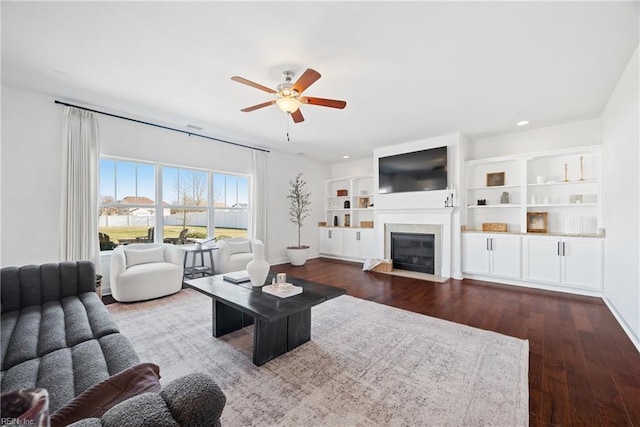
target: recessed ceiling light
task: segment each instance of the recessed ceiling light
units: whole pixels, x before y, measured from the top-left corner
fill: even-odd
[[[530,122],[526,120],[521,120],[523,121],[519,121],[515,124],[518,126],[524,126],[529,124]]]
[[[348,155],[343,155],[342,158],[344,159],[348,159],[351,157]]]

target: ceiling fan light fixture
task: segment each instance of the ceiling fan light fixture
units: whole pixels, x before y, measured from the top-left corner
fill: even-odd
[[[282,97],[278,99],[277,98],[276,103],[280,110],[286,113],[292,113],[298,110],[300,105],[300,101],[298,99],[290,97]]]

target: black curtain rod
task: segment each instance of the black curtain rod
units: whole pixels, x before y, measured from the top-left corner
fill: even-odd
[[[189,136],[195,136],[207,139],[232,145],[250,149],[269,153],[269,150],[245,145],[225,140],[204,135],[183,130],[153,123],[105,112],[92,109],[56,100],[54,102],[61,105],[72,107],[112,117],[130,121],[151,126],[186,134]]]

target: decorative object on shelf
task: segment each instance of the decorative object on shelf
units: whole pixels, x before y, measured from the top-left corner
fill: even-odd
[[[343,205],[344,209],[350,209],[350,201],[348,200],[346,200]]]
[[[477,205],[479,206],[483,206],[487,205],[486,199],[478,199],[477,201]]]
[[[548,225],[548,212],[527,212],[527,232],[532,233],[546,233]]]
[[[451,195],[448,195],[446,200],[445,201],[445,207],[454,207],[454,204],[453,193],[449,194]]]
[[[584,194],[583,197],[583,203],[586,203],[593,204],[597,203],[597,195],[595,194]]]
[[[537,200],[535,195],[532,195],[531,198],[531,204],[534,205],[536,204]]]
[[[334,226],[338,226],[338,216],[334,216],[333,220],[333,224]]]
[[[498,172],[494,173],[487,173],[486,178],[487,176],[486,185],[487,187],[496,186],[504,186],[505,184],[505,172]]]
[[[583,160],[583,156],[580,156],[580,177],[579,181],[585,181],[584,176],[584,169]]]
[[[310,193],[307,188],[307,184],[302,177],[302,173],[299,173],[296,178],[289,181],[290,186],[289,193],[286,197],[290,200],[289,215],[290,221],[297,226],[297,246],[290,246],[285,248],[291,264],[295,266],[300,266],[305,264],[308,255],[309,245],[301,245],[300,236],[301,238],[301,229],[305,219],[310,215]]]
[[[264,256],[264,244],[260,243],[256,243],[252,244],[254,259],[247,264],[246,269],[252,284],[255,287],[263,286],[270,269],[270,264],[266,260]]]
[[[569,182],[568,177],[568,165],[566,162],[564,165],[564,177],[563,182]]]
[[[545,176],[536,176],[536,183],[539,184],[544,184],[545,182]]]
[[[360,221],[360,227],[365,228],[373,228],[374,224],[374,222],[372,221]]]
[[[344,189],[340,189],[338,190],[337,191],[337,196],[340,197],[348,196],[348,190]]]
[[[346,227],[350,227],[350,219],[351,215],[349,214],[345,214],[344,217],[344,226]]]
[[[362,197],[358,198],[358,207],[361,208],[368,208],[369,206],[370,201],[369,197]]]
[[[507,224],[505,223],[482,223],[482,231],[501,232],[507,232]]]
[[[569,216],[565,218],[565,233],[574,235],[583,233],[583,216]]]
[[[322,222],[318,222],[318,226],[321,227],[326,227],[327,225],[326,221],[320,221]]]
[[[501,204],[509,204],[510,200],[510,196],[508,192],[506,192],[506,191],[502,193],[500,201]]]
[[[569,202],[572,204],[579,204],[583,203],[583,194],[570,194],[569,197]]]

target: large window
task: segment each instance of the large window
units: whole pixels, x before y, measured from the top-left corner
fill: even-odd
[[[120,244],[161,242],[177,244],[193,244],[193,239],[237,237],[247,237],[251,213],[249,203],[249,177],[241,175],[231,175],[214,172],[103,158],[100,164],[100,189],[99,226],[101,250],[109,250]]]

